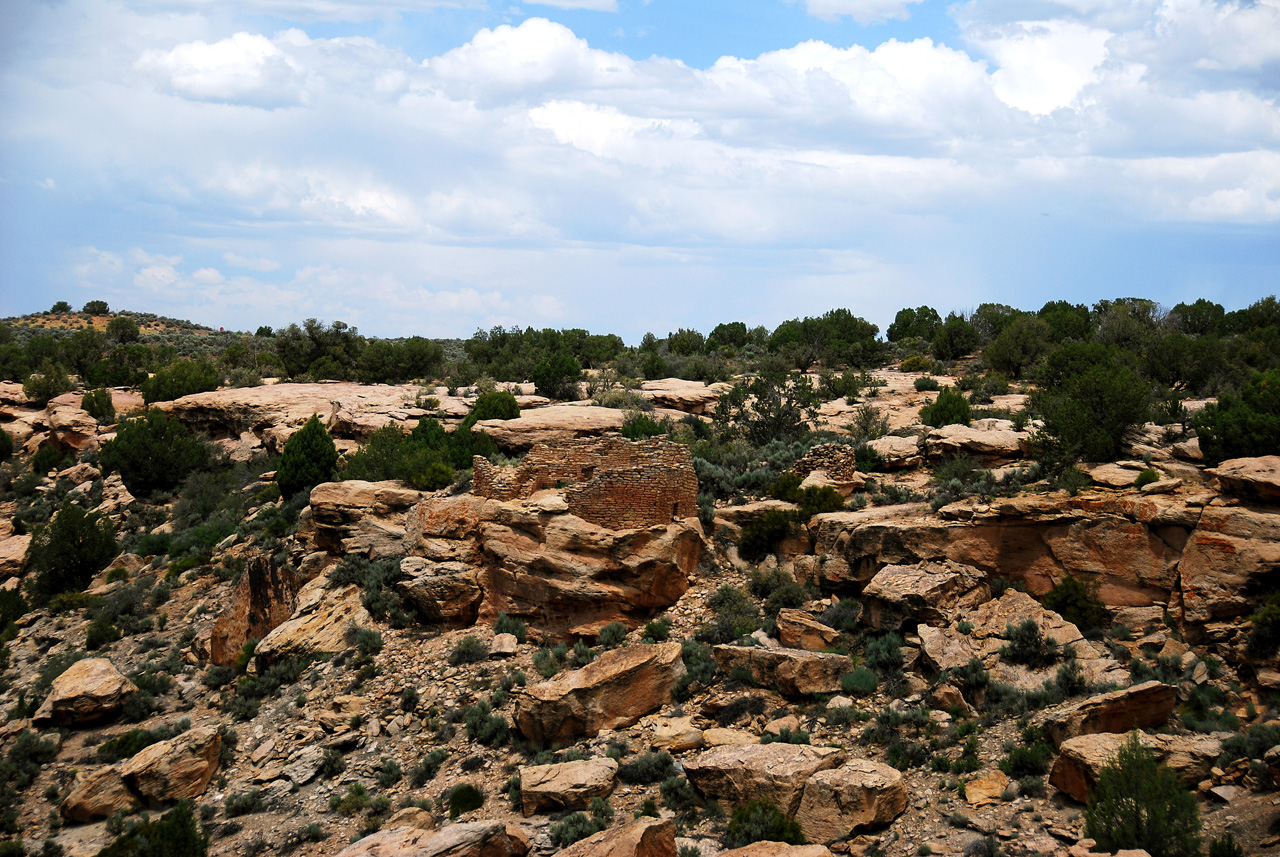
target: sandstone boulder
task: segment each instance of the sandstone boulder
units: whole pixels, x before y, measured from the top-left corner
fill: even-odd
[[[358,480],[323,483],[312,489],[309,499],[314,548],[339,555],[360,554],[373,559],[395,558],[405,554],[405,515],[410,508],[422,500],[425,495],[397,481],[370,482]]]
[[[602,730],[628,727],[666,703],[676,682],[684,672],[680,643],[673,642],[654,645],[635,645],[605,653],[582,669],[560,673],[550,680],[530,686],[518,699],[514,724],[529,739],[546,744],[567,744],[583,736],[593,736]]]
[[[605,757],[549,765],[527,766],[519,768],[522,811],[526,817],[540,812],[589,808],[592,798],[609,796],[613,790],[619,765],[616,761]]]
[[[881,458],[881,467],[888,469],[903,469],[921,466],[923,460],[918,439],[914,437],[885,436],[868,441],[867,446],[875,450]]]
[[[80,394],[65,394],[50,401],[46,409],[46,417],[49,427],[59,446],[64,449],[69,448],[79,452],[97,446],[98,422],[79,406]]]
[[[655,726],[650,745],[655,749],[665,750],[676,753],[699,748],[704,744],[703,730],[694,726],[692,717],[678,717],[660,720]]]
[[[822,651],[838,644],[841,636],[840,632],[822,623],[802,610],[788,608],[780,611],[776,619],[778,639],[784,647],[812,651]]]
[[[210,727],[198,727],[165,741],[150,745],[121,765],[120,772],[126,784],[153,806],[184,798],[194,798],[203,794],[217,768],[222,744],[218,731]]]
[[[1266,589],[1268,577],[1280,563],[1280,510],[1268,507],[1224,506],[1213,505],[1204,508],[1182,551],[1179,566],[1179,580],[1184,622],[1190,625],[1199,625],[1246,616],[1257,608],[1256,602],[1249,593]]]
[[[997,769],[974,778],[967,783],[965,791],[966,801],[970,806],[977,807],[985,806],[999,802],[1003,799],[1002,795],[1009,782],[1007,775]]]
[[[640,395],[652,402],[657,407],[670,409],[693,414],[709,414],[714,411],[716,404],[724,393],[731,389],[731,385],[722,382],[709,385],[700,381],[692,381],[673,378],[644,381],[640,389]]]
[[[216,665],[230,665],[235,661],[245,644],[250,638],[260,640],[293,615],[299,591],[306,581],[288,565],[279,566],[262,556],[255,555],[249,557],[230,604],[214,623],[210,639],[210,660]]]
[[[1125,733],[1135,729],[1153,729],[1164,725],[1177,703],[1177,688],[1155,680],[1054,707],[1040,715],[1038,722],[1045,734],[1057,748],[1068,739],[1087,734],[1104,733]]]
[[[1223,461],[1218,467],[1207,470],[1207,474],[1216,478],[1223,491],[1233,495],[1260,500],[1272,504],[1280,503],[1280,454],[1253,458],[1240,458]]]
[[[123,812],[127,814],[140,806],[137,797],[128,789],[117,767],[109,766],[80,776],[60,807],[61,814],[68,821],[80,824],[110,817],[117,812]]]
[[[50,693],[32,719],[34,724],[41,725],[49,723],[60,726],[71,726],[96,721],[117,714],[128,698],[137,692],[137,687],[117,671],[110,661],[104,658],[91,658],[75,662],[53,681]]]
[[[20,575],[25,564],[26,555],[31,539],[31,534],[11,535],[0,541],[0,579],[14,577]]]
[[[599,832],[558,852],[558,857],[674,857],[677,853],[675,838],[675,826],[673,821],[648,817],[643,817],[635,821]]]
[[[255,650],[255,660],[261,669],[288,658],[293,658],[315,653],[335,653],[346,649],[346,636],[350,628],[368,627],[372,623],[372,619],[362,605],[362,591],[357,585],[351,584],[331,590],[326,589],[326,578],[318,577],[305,584],[299,592],[296,606],[292,616],[274,629],[259,642]]]
[[[497,821],[486,821],[451,825],[437,831],[406,827],[382,830],[362,839],[339,852],[338,857],[523,857],[529,850],[529,841],[518,828]]]
[[[991,592],[986,582],[986,575],[978,569],[952,561],[924,562],[908,565],[889,565],[878,571],[864,590],[862,602],[865,615],[874,628],[897,631],[904,625],[912,627],[917,624],[942,625],[956,617],[960,611],[968,611],[990,600]]]
[[[1102,769],[1111,762],[1128,739],[1128,734],[1098,733],[1070,738],[1063,742],[1049,776],[1049,783],[1075,800],[1086,803]],[[1138,732],[1140,743],[1155,754],[1157,760],[1171,768],[1185,785],[1193,787],[1207,776],[1221,751],[1221,739],[1226,735],[1153,736]]]
[[[714,748],[684,762],[685,776],[705,798],[723,801],[732,806],[763,799],[772,802],[789,817],[794,817],[801,804],[805,784],[818,772],[839,767],[847,759],[844,751],[832,748],[774,743],[735,746],[729,745]]]
[[[539,443],[549,443],[583,437],[596,436],[620,430],[626,415],[622,410],[594,406],[562,404],[549,406],[530,411],[523,411],[518,418],[509,420],[482,420],[475,427],[485,431],[502,450],[525,450]]]
[[[432,622],[455,627],[465,627],[475,623],[484,596],[480,571],[476,566],[463,562],[434,562],[418,557],[407,557],[401,561],[401,569],[405,576],[396,586],[397,591]]]
[[[930,430],[925,437],[924,442],[927,457],[933,461],[959,456],[974,456],[987,465],[1019,459],[1030,453],[1030,435],[1010,429],[984,429],[974,426],[952,424]]]
[[[852,759],[841,767],[817,772],[806,781],[796,818],[807,841],[826,842],[848,836],[852,832],[888,825],[905,810],[908,797],[903,775],[894,768],[866,759]]]
[[[783,842],[765,841],[760,841],[743,847],[720,852],[719,857],[831,857],[832,853],[826,846],[814,844],[802,845],[791,845]]]
[[[849,670],[850,663],[847,656],[783,648],[771,649],[753,646],[716,645],[713,650],[716,661],[721,670],[727,673],[735,669],[746,669],[760,687],[770,687],[787,696],[833,693],[840,689],[840,677]]]

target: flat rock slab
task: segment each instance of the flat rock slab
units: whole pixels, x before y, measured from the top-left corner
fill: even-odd
[[[1082,735],[1101,733],[1126,733],[1134,729],[1152,729],[1162,726],[1172,713],[1177,703],[1177,688],[1154,680],[1126,688],[1054,707],[1041,714],[1038,721],[1045,734],[1057,748],[1066,740]]]
[[[338,857],[523,857],[529,850],[529,841],[516,827],[499,822],[489,821],[451,825],[438,831],[424,830],[408,826],[379,831],[349,846],[338,853]]]
[[[822,651],[838,644],[841,637],[840,632],[822,623],[802,610],[788,608],[780,611],[776,621],[778,638],[783,647],[811,651]]]
[[[723,801],[732,806],[762,799],[771,801],[789,817],[793,817],[799,808],[805,783],[819,771],[839,767],[846,759],[845,752],[837,749],[775,743],[718,747],[684,762],[685,775],[704,797]]]
[[[1207,474],[1216,478],[1224,491],[1234,495],[1258,499],[1268,503],[1280,503],[1280,456],[1272,455],[1263,457],[1230,459],[1221,463],[1218,467],[1207,470]]]
[[[326,589],[327,578],[321,576],[310,581],[299,591],[297,604],[292,616],[274,629],[260,641],[255,649],[255,660],[261,669],[291,657],[300,657],[315,653],[335,653],[347,649],[346,636],[350,627],[370,627],[372,619],[362,604],[362,592],[359,586],[352,584],[331,590]]]
[[[796,818],[807,841],[826,842],[846,837],[849,833],[888,825],[906,809],[908,795],[903,775],[892,767],[866,759],[853,759],[841,767],[817,772],[806,782]]]
[[[677,853],[674,821],[645,817],[630,823],[599,832],[558,852],[557,857],[674,857]]]
[[[769,841],[760,841],[744,847],[721,852],[719,857],[832,857],[832,852],[824,846],[815,844],[803,845],[790,845],[786,843]]]
[[[139,690],[105,658],[90,658],[75,662],[53,681],[50,693],[32,719],[34,724],[74,725],[96,721],[116,714],[123,706],[126,700]]]
[[[841,676],[852,668],[848,656],[813,652],[798,649],[749,647],[726,645],[716,645],[712,651],[720,669],[726,673],[736,669],[747,669],[758,686],[775,688],[780,694],[792,696],[839,692]]]
[[[564,745],[584,736],[593,737],[601,731],[629,727],[667,702],[673,687],[684,672],[680,642],[652,645],[634,645],[605,653],[582,669],[564,672],[547,681],[530,686],[516,703],[515,724],[526,737],[545,744],[558,743]]]
[[[523,815],[527,817],[540,812],[588,808],[594,797],[606,797],[613,791],[619,766],[616,761],[606,758],[599,758],[546,765],[521,767],[519,771]]]

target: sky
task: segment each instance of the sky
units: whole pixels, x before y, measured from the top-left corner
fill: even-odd
[[[738,320],[765,326],[843,306],[885,328],[900,307],[928,304],[944,313],[992,301],[1032,310],[1053,299],[1153,298],[1166,306],[1205,297],[1236,309],[1280,290],[1280,0],[967,0],[547,0],[516,4],[470,0],[3,0],[0,4],[0,317],[93,300],[242,331],[312,318],[346,321],[367,335],[461,337],[497,325],[592,329],[636,342],[644,335]]]

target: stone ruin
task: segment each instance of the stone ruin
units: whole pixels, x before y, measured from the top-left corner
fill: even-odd
[[[820,444],[810,450],[792,466],[791,472],[807,477],[814,470],[822,470],[833,480],[839,482],[853,481],[860,478],[856,457],[856,452],[853,447],[839,444]]]
[[[632,442],[615,433],[598,438],[583,438],[534,445],[517,467],[499,467],[478,456],[473,461],[473,494],[502,501],[528,498],[540,491],[551,489],[562,490],[569,513],[600,526],[615,530],[640,529],[697,515],[697,479],[688,447],[661,438]]]

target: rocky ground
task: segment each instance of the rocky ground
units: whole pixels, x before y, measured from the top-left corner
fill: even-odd
[[[131,634],[88,650],[93,604],[73,602],[22,616],[8,649],[2,749],[11,756],[30,730],[57,746],[18,797],[16,829],[30,848],[51,839],[69,855],[96,855],[142,809],[152,815],[192,797],[215,854],[557,854],[571,812],[595,813],[607,830],[565,853],[673,854],[688,845],[707,857],[724,851],[731,810],[758,798],[777,804],[821,854],[980,854],[989,836],[1007,855],[1080,853],[1084,800],[1129,729],[1143,729],[1148,746],[1198,795],[1207,839],[1230,830],[1251,855],[1280,847],[1280,749],[1267,743],[1229,760],[1222,744],[1236,734],[1277,735],[1278,667],[1246,656],[1247,616],[1273,586],[1280,550],[1280,459],[1242,460],[1206,471],[1191,436],[1154,426],[1132,435],[1128,460],[1091,468],[1092,485],[1074,496],[1030,485],[1004,495],[927,504],[934,465],[967,454],[1002,473],[1027,466],[1028,432],[1003,419],[928,431],[915,415],[932,394],[914,392],[912,375],[886,371],[875,401],[894,431],[874,442],[886,470],[861,474],[835,451],[815,453],[800,474],[848,493],[895,493],[884,504],[824,513],[794,525],[761,563],[739,557],[741,531],[782,501],[720,507],[706,527],[693,518],[620,533],[575,518],[556,487],[513,501],[415,492],[394,483],[333,483],[316,488],[293,533],[231,536],[197,565],[126,553],[105,567],[87,591],[93,601],[126,604]],[[375,428],[423,415],[418,389],[328,384],[271,386],[196,395],[165,406],[241,458],[279,448],[312,412],[324,413],[339,444],[352,449]],[[33,410],[11,385],[0,385],[0,419],[28,455],[46,443],[88,454],[111,435],[66,396]],[[521,397],[522,417],[487,427],[509,452],[618,429],[621,411]],[[91,453],[43,485],[72,484],[124,526],[139,526],[134,498],[93,466]],[[1100,630],[1086,632],[1036,601],[1070,574],[1091,582],[1108,612]],[[396,565],[399,580],[387,590],[431,621],[405,624],[371,597],[371,577],[338,581],[328,575],[353,556]],[[645,395],[674,415],[707,413],[721,389],[675,381],[646,384]],[[17,500],[0,503],[0,572],[17,586],[30,536],[12,531]],[[1074,658],[1019,658],[1009,626],[1028,620]],[[856,407],[837,400],[823,407],[827,428],[842,429]],[[754,631],[741,646],[727,629],[744,615]],[[1015,749],[1042,745],[1040,758],[1010,765]],[[460,420],[467,405],[441,396],[441,410]],[[1133,478],[1150,466],[1160,477],[1139,490]],[[888,631],[901,635],[891,654],[876,648]],[[740,592],[737,613],[725,605],[724,586]],[[478,790],[482,804],[469,808],[463,783]],[[239,658],[245,641],[260,638],[252,658]],[[159,528],[172,505],[146,519]],[[118,410],[138,404],[120,390]]]

